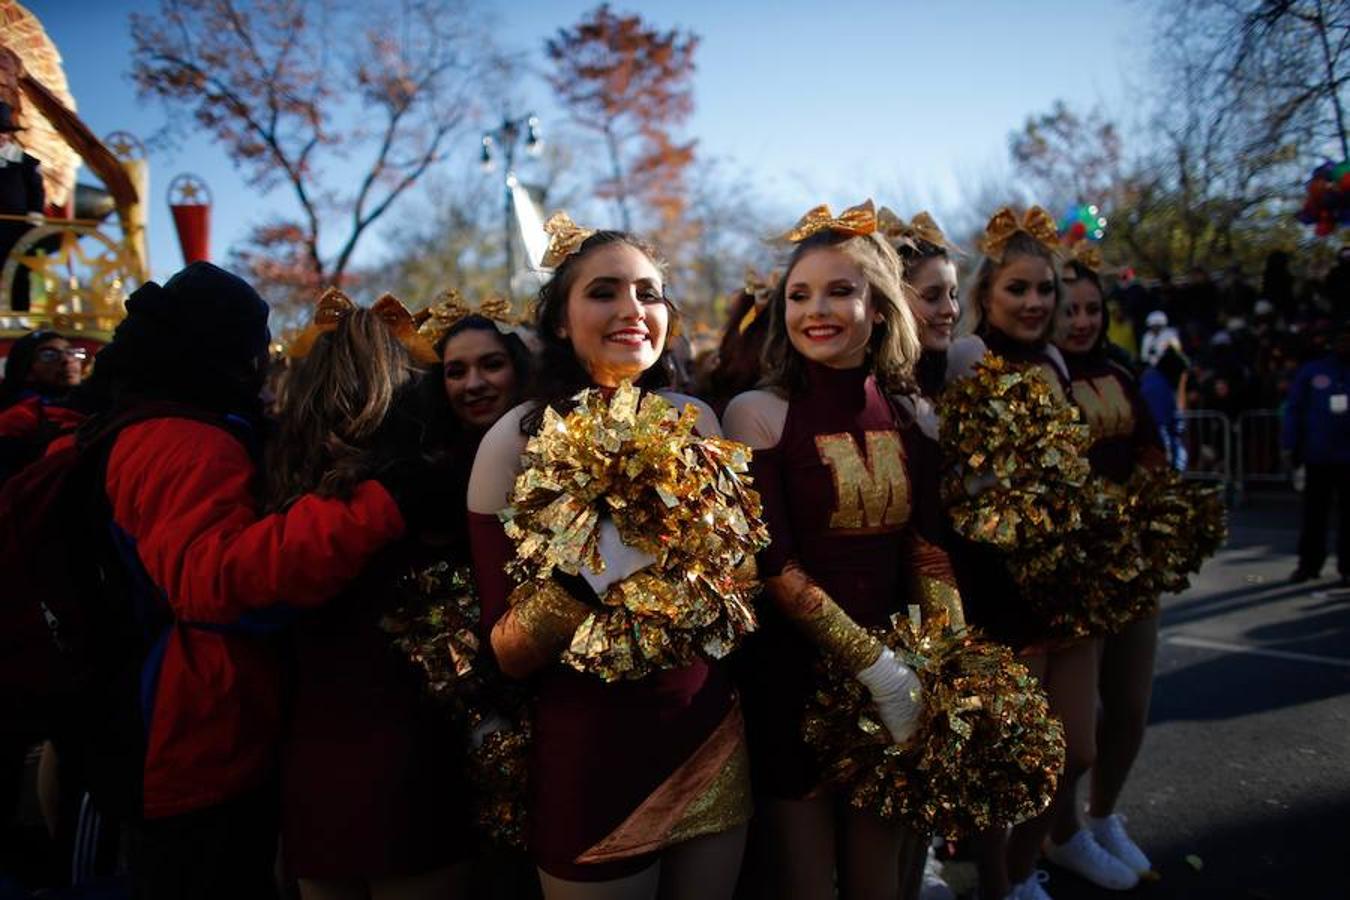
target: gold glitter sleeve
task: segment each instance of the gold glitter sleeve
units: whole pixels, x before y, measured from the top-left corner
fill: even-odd
[[[938,613],[944,613],[948,622],[955,628],[965,627],[962,602],[949,558],[945,551],[912,531],[906,547],[911,594],[918,602],[925,621]]]
[[[853,672],[860,671],[875,662],[883,649],[879,640],[851,619],[836,602],[792,561],[781,574],[765,579],[765,589],[779,610],[798,625],[817,646]]]
[[[592,610],[589,606],[573,597],[560,585],[553,581],[521,583],[512,593],[509,599],[510,609],[494,626],[491,633],[491,643],[501,671],[512,678],[523,678],[557,660],[570,643],[577,628]]]

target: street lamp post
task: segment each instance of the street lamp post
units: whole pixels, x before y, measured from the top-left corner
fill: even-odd
[[[514,208],[513,190],[518,183],[514,171],[515,154],[518,141],[524,135],[524,146],[529,155],[536,156],[541,152],[543,143],[539,130],[539,119],[532,112],[524,116],[512,119],[508,114],[497,128],[484,133],[482,137],[481,161],[484,172],[491,172],[495,167],[494,149],[504,156],[504,232],[506,269],[505,280],[505,295],[508,300],[512,299],[512,276],[514,272],[514,245],[512,231]]]

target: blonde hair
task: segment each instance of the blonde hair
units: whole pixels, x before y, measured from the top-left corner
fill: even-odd
[[[1057,318],[1063,297],[1061,277],[1057,258],[1045,245],[1028,233],[1020,231],[1015,233],[1006,241],[1000,261],[982,255],[974,276],[970,281],[966,301],[962,304],[961,331],[967,334],[983,335],[988,330],[986,306],[995,280],[1000,272],[1015,259],[1026,257],[1038,258],[1049,264],[1054,275],[1055,300],[1043,340],[1047,340]]]
[[[882,389],[894,393],[911,393],[917,390],[912,372],[922,349],[908,298],[909,288],[903,277],[903,267],[894,247],[879,233],[852,235],[825,229],[797,244],[773,293],[769,306],[768,332],[762,353],[763,383],[791,394],[800,393],[806,386],[804,359],[789,340],[785,321],[786,289],[791,271],[806,254],[817,249],[827,248],[842,252],[859,267],[869,285],[872,305],[883,321],[873,327],[867,363]]]

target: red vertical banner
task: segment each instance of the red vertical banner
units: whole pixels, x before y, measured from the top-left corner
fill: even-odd
[[[211,196],[206,184],[197,176],[185,173],[174,177],[169,186],[169,204],[178,236],[185,264],[210,260],[210,220]]]

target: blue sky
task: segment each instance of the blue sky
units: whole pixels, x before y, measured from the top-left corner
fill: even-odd
[[[662,27],[691,29],[700,35],[694,113],[686,134],[699,140],[700,154],[724,159],[736,169],[751,171],[770,208],[786,210],[789,218],[820,201],[845,206],[868,195],[904,205],[942,207],[958,200],[961,182],[1006,169],[1008,133],[1060,97],[1083,109],[1099,102],[1120,116],[1136,112],[1129,88],[1145,74],[1148,3],[961,0],[946,2],[836,0],[831,3],[685,0],[681,2],[618,2],[615,9],[637,12]],[[166,121],[163,108],[138,102],[128,75],[131,49],[128,14],[158,8],[149,0],[27,0],[65,58],[66,72],[81,115],[100,136],[119,129],[148,137]],[[182,264],[164,194],[170,178],[185,170],[202,175],[214,191],[212,254],[223,260],[230,245],[272,209],[285,209],[285,195],[257,196],[245,185],[222,151],[204,139],[189,138],[179,146],[151,152],[151,259],[155,276],[166,276]],[[505,48],[531,52],[539,63],[543,39],[596,5],[594,0],[521,0],[494,5],[497,38]],[[521,93],[548,125],[560,116],[542,83],[527,83]],[[371,263],[387,250],[376,234],[358,257]],[[477,136],[467,134],[463,165],[472,161]],[[416,211],[416,197],[391,215]]]

